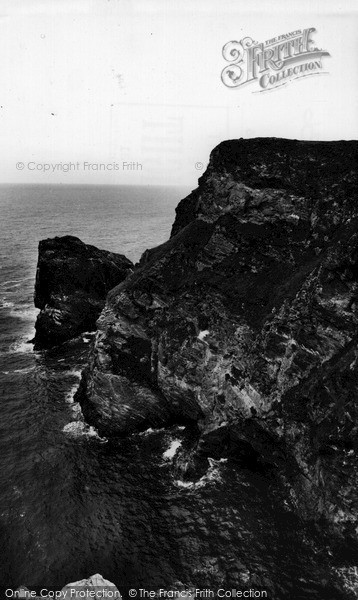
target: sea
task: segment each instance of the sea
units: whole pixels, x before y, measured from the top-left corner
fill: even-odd
[[[117,442],[98,436],[96,429],[85,424],[80,407],[73,399],[86,363],[94,332],[87,332],[75,340],[53,350],[34,352],[31,342],[36,316],[33,297],[39,239],[71,234],[100,248],[124,254],[135,263],[147,248],[156,246],[168,239],[177,203],[191,191],[180,187],[137,186],[2,185],[0,189],[0,501],[0,587],[2,591],[24,585],[31,589],[60,590],[64,585],[98,573],[121,589],[168,589],[172,586],[214,590],[230,590],[265,589],[272,600],[331,599],[350,598],[349,593],[331,586],[330,576],[335,568],[353,568],[353,558],[322,536],[315,526],[302,522],[296,515],[283,484],[270,474],[255,472],[230,461],[209,459],[207,471],[195,480],[182,479],[175,466],[175,456],[191,434],[185,427],[146,431]]]

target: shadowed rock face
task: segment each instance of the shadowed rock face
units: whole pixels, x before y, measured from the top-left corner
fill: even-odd
[[[36,321],[36,332],[34,343],[36,349],[49,347],[60,344],[86,331],[94,330],[96,321],[104,305],[106,296],[109,290],[122,281],[131,272],[133,265],[125,256],[116,254],[85,244],[76,237],[64,236],[40,241],[34,298],[35,306],[41,310]]]
[[[358,419],[356,398],[358,391],[357,335],[358,313],[358,265],[357,142],[305,142],[277,139],[254,139],[225,141],[213,150],[207,170],[199,181],[199,187],[179,204],[170,241],[145,253],[134,273],[110,292],[100,319],[91,362],[82,379],[79,395],[86,419],[106,435],[120,435],[173,422],[194,422],[199,433],[197,455],[246,457],[283,471],[289,466],[291,489],[303,514],[316,517],[322,515],[351,532],[357,525],[358,508],[356,459]]]

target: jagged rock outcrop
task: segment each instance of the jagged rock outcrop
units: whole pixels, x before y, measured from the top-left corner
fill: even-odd
[[[104,579],[101,574],[96,574],[86,579],[67,584],[61,591],[64,598],[87,598],[91,597],[96,598],[115,598],[119,599],[121,596],[116,586],[109,581]]]
[[[44,587],[41,592],[40,596],[34,595],[34,591],[29,589],[25,586],[20,586],[15,592],[15,598],[33,598],[33,600],[39,600],[42,598],[51,598],[55,597],[61,599],[98,598],[121,598],[118,588],[112,583],[99,574],[95,574],[87,579],[83,579],[66,585],[61,591],[57,590],[55,591]]]
[[[35,306],[41,310],[36,320],[34,344],[36,349],[49,347],[60,344],[79,335],[81,332],[94,330],[96,321],[105,303],[105,299],[109,290],[122,281],[132,271],[133,265],[125,256],[102,250],[90,245],[85,244],[78,238],[71,236],[64,236],[40,241],[34,298]]]
[[[358,395],[358,229],[357,174],[358,142],[316,142],[261,138],[223,142],[212,151],[208,168],[199,181],[199,187],[179,204],[170,241],[145,253],[133,274],[110,292],[100,317],[91,363],[83,375],[78,395],[86,419],[106,435],[123,435],[152,426],[162,426],[174,422],[195,423],[199,431],[196,455],[234,456],[290,473],[289,479],[302,514],[315,517],[323,516],[353,535],[358,521],[357,471]]]

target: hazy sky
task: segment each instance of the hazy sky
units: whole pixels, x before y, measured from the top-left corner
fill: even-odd
[[[222,140],[240,137],[269,136],[325,140],[358,138],[358,3],[348,0],[296,0],[256,0],[3,0],[0,4],[1,158],[1,182],[180,184],[196,186],[201,162],[205,168],[211,149]],[[322,58],[325,74],[302,78],[273,91],[258,93],[257,83],[234,89],[225,88],[219,75],[226,64],[221,53],[224,43],[249,36],[259,43],[290,31],[315,27],[314,42],[332,56]],[[119,170],[96,171],[91,167],[84,168],[83,162],[93,165],[118,163]],[[142,164],[142,170],[123,170],[123,161]],[[42,170],[43,163],[59,166],[52,172]],[[73,162],[77,167],[65,172],[60,166]],[[24,165],[24,169],[15,169],[18,162]]]

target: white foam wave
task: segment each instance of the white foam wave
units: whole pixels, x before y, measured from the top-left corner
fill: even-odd
[[[35,366],[31,366],[31,367],[19,369],[16,369],[12,372],[17,373],[28,373],[34,370],[35,368]]]
[[[209,334],[210,333],[209,330],[202,330],[204,331],[200,331],[197,337],[200,341],[204,341],[205,339]]]
[[[9,301],[8,301],[5,299],[4,299],[0,301],[0,308],[13,308],[15,306],[13,302]]]
[[[214,459],[210,457],[208,457],[208,460],[211,467],[214,467],[220,464],[224,464],[228,462],[228,458]]]
[[[82,370],[81,369],[77,369],[73,368],[68,371],[66,371],[66,374],[73,375],[80,379],[82,374]]]
[[[171,443],[168,448],[163,454],[163,458],[167,460],[172,460],[174,457],[177,451],[182,444],[182,442],[177,439],[173,439]]]
[[[21,319],[22,320],[35,322],[37,315],[39,311],[34,307],[18,307],[14,306],[9,314],[13,317]]]
[[[85,432],[86,426],[84,422],[80,420],[76,421],[73,421],[68,423],[63,427],[62,431],[76,437],[81,435]]]
[[[16,369],[11,371],[1,371],[2,374],[6,375],[10,375],[14,373],[20,373],[25,374],[30,372],[35,369],[35,365],[30,367],[20,369]]]
[[[80,437],[95,438],[104,443],[108,441],[106,438],[100,436],[97,431],[93,426],[89,426],[81,420],[73,421],[65,425],[62,430],[65,433],[73,437],[78,438]]]
[[[10,284],[20,284],[26,281],[33,279],[32,275],[31,277],[24,278],[11,280],[6,280],[0,283],[0,287],[5,287]]]
[[[206,473],[197,481],[187,481],[179,479],[174,481],[174,483],[177,487],[187,489],[198,489],[207,485],[211,483],[218,483],[222,482],[221,469],[221,464],[226,463],[227,459],[224,458],[217,460],[208,457],[209,466]]]
[[[17,289],[18,288],[23,285],[22,282],[17,282],[19,283],[11,283],[5,286],[7,288],[4,291],[10,292]]]
[[[174,482],[177,487],[188,488],[190,488],[197,487],[196,483],[192,481],[186,481],[178,479]]]
[[[93,339],[95,335],[96,332],[86,332],[82,334],[82,341],[85,343],[90,343]]]
[[[79,420],[84,420],[84,417],[82,412],[81,405],[77,402],[73,402],[71,405],[71,411],[74,418],[74,419]]]
[[[74,403],[74,396],[76,392],[78,389],[78,385],[77,383],[73,385],[70,390],[67,394],[65,399],[66,403],[70,404]]]
[[[70,405],[70,408],[73,418],[84,423],[84,419],[81,407],[79,403],[74,400],[75,393],[77,392],[79,383],[75,383],[77,384],[74,384],[66,395],[65,400],[66,403]],[[80,371],[77,373],[81,373]]]
[[[26,339],[22,338],[21,340],[18,340],[10,345],[8,353],[12,354],[16,354],[18,353],[23,354],[32,353],[33,351],[33,347],[31,343],[29,343],[27,337]]]
[[[156,428],[158,429],[152,428],[151,427],[146,430],[142,432],[139,432],[139,435],[142,436],[147,436],[155,433],[159,433],[165,430],[163,429],[165,428]]]

